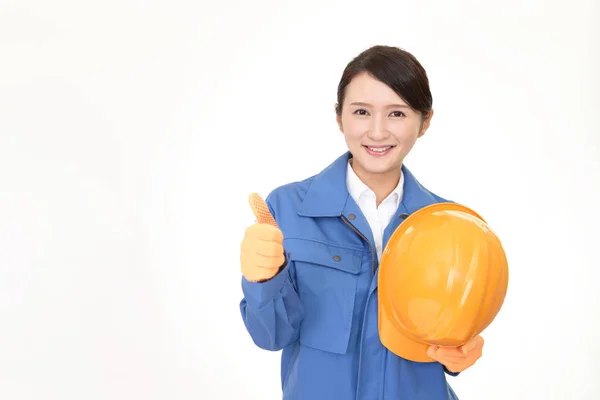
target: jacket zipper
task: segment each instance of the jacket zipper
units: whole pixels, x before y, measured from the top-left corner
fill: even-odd
[[[342,215],[342,220],[352,229],[368,243],[372,258],[372,276],[376,275],[375,274],[375,254],[372,246],[368,239],[355,227],[343,216]]]
[[[372,258],[372,276],[376,275],[375,274],[375,254],[372,246],[368,239],[355,227],[343,216],[340,217],[344,222],[347,225],[368,243]],[[364,316],[362,323],[362,327],[360,336],[359,353],[359,376],[362,375],[360,372],[362,364],[362,345],[364,337],[364,329],[366,321],[366,312],[368,308],[368,304],[370,296],[368,296],[364,311]],[[357,387],[357,391],[360,390],[360,382]]]

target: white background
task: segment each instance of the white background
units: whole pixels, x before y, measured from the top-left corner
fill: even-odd
[[[255,348],[240,318],[239,243],[245,229],[254,219],[246,202],[252,190],[265,195],[276,186],[315,174],[346,150],[334,121],[336,85],[347,61],[372,44],[398,45],[414,53],[429,72],[436,113],[431,128],[406,161],[419,180],[434,192],[470,206],[483,215],[502,238],[510,261],[510,285],[504,308],[486,333],[485,356],[469,371],[451,381],[461,400],[600,399],[599,205],[600,201],[600,4],[592,0],[475,2],[413,1],[150,1],[0,1],[0,398],[8,400],[235,399],[280,399],[279,355]]]

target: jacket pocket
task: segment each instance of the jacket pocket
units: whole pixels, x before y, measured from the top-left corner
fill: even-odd
[[[295,265],[296,284],[299,296],[303,304],[305,313],[300,330],[299,342],[303,345],[325,351],[340,354],[346,354],[353,325],[357,285],[364,251],[329,245],[305,239],[287,239],[286,244],[290,259]]]

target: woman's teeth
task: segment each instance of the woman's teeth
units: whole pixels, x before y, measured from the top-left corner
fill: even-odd
[[[381,157],[388,154],[391,149],[395,147],[395,146],[376,147],[364,146],[368,153],[373,156],[380,157]]]
[[[384,152],[392,148],[392,146],[389,146],[385,147],[377,147],[379,148],[372,147],[368,147],[369,150],[376,152]]]

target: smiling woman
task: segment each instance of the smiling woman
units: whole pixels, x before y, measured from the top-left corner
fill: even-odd
[[[375,46],[362,53],[345,69],[338,87],[336,110],[338,126],[344,135],[348,147],[353,156],[351,163],[353,170],[364,183],[375,192],[377,206],[391,193],[394,187],[399,181],[403,161],[410,151],[419,137],[423,136],[428,128],[433,115],[432,104],[432,97],[426,72],[417,59],[408,52],[384,46]]]
[[[457,398],[446,379],[446,375],[466,369],[480,357],[483,341],[479,337],[461,348],[430,349],[431,362],[414,362],[396,355],[383,346],[378,334],[378,275],[382,250],[405,216],[430,205],[448,201],[423,187],[402,163],[417,141],[427,130],[433,115],[431,95],[426,71],[411,54],[396,47],[375,46],[361,53],[346,66],[338,86],[338,98],[335,106],[337,123],[349,150],[317,175],[276,188],[267,198],[265,208],[275,219],[257,214],[257,223],[248,228],[241,245],[241,261],[243,298],[240,307],[245,326],[256,345],[267,350],[282,350],[282,376],[283,399],[340,400],[368,399],[445,400]]]

